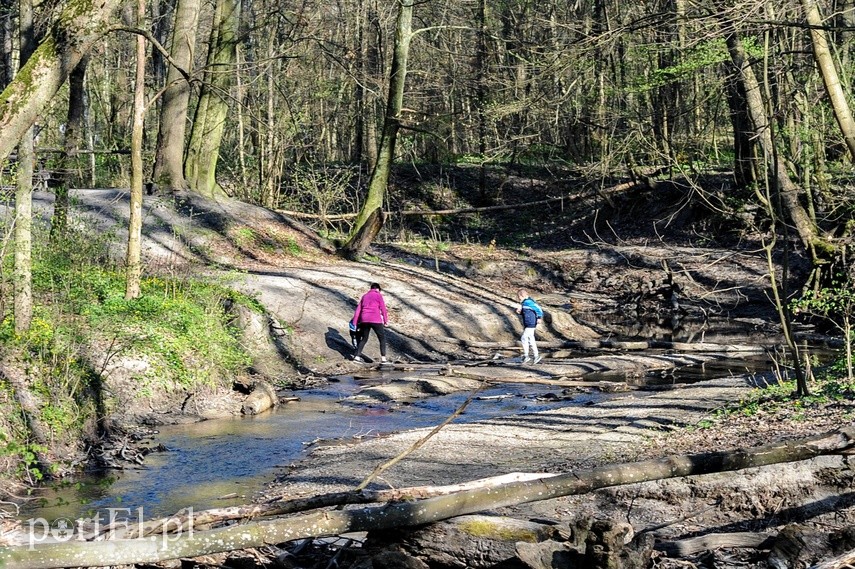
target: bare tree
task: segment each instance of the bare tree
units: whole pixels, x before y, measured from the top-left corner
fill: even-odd
[[[232,76],[231,69],[236,60],[236,49],[241,11],[241,0],[217,0],[202,89],[194,117],[184,168],[185,176],[190,189],[200,194],[213,197],[224,193],[216,179],[216,169],[228,111],[228,94]]]
[[[68,219],[69,197],[69,190],[74,180],[79,179],[78,172],[78,153],[84,143],[84,119],[86,112],[85,75],[89,57],[84,56],[69,76],[69,93],[64,138],[63,149],[57,173],[58,180],[55,189],[55,199],[50,231],[51,239],[61,238],[66,232]]]
[[[144,35],[138,34],[136,38],[136,55],[133,120],[132,127],[131,158],[130,208],[126,262],[126,283],[125,298],[131,300],[139,297],[141,292],[141,243],[143,180],[142,148],[145,107],[144,92],[145,88],[146,42]],[[142,30],[145,26],[145,0],[137,0],[137,26]]]
[[[395,156],[395,147],[402,118],[404,91],[410,43],[412,38],[412,21],[414,0],[399,0],[399,6],[388,96],[383,129],[378,158],[369,181],[368,193],[347,243],[341,249],[341,254],[347,258],[356,259],[361,257],[382,228],[384,221],[383,204],[385,197],[390,173]]]
[[[855,121],[853,117],[831,53],[818,6],[816,0],[802,0],[802,4],[808,25],[809,23],[814,56],[833,110],[834,115],[853,160],[855,160]]]
[[[11,81],[13,77],[12,46],[12,41],[14,32],[13,27],[13,0],[0,0],[0,89],[5,88]]]

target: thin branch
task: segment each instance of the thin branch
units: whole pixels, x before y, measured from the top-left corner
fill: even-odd
[[[362,491],[369,483],[383,472],[400,461],[423,445],[443,428],[459,416],[483,388],[486,382],[482,382],[477,388],[472,391],[467,399],[443,422],[432,429],[429,433],[398,455],[385,463],[379,466],[357,486],[356,491]]]
[[[141,35],[146,38],[165,59],[171,65],[182,75],[187,82],[191,82],[191,78],[190,73],[176,63],[169,53],[155,37],[152,33],[147,30],[131,26],[112,26],[109,31],[121,31]]]

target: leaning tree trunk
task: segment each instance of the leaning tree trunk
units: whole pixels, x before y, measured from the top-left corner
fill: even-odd
[[[119,0],[70,0],[63,8],[53,27],[17,76],[0,94],[0,160],[7,158],[29,127],[34,124],[39,115],[49,103],[74,68],[97,40],[102,37],[108,22]]]
[[[806,439],[770,444],[761,447],[670,457],[633,463],[603,466],[594,469],[513,482],[498,487],[476,488],[420,500],[405,500],[359,509],[335,509],[281,519],[258,521],[204,531],[195,531],[182,525],[180,517],[175,516],[174,534],[149,535],[136,539],[42,543],[0,548],[0,567],[14,567],[18,569],[48,569],[73,566],[82,567],[147,563],[278,544],[304,538],[419,525],[502,507],[591,492],[596,489],[656,480],[738,470],[786,462],[805,460],[821,455],[838,453],[851,449],[855,441],[855,430],[842,430]],[[30,530],[36,533],[40,529],[47,534],[50,528],[46,526]]]
[[[382,209],[395,152],[397,135],[400,125],[410,43],[412,38],[412,21],[414,0],[401,0],[397,23],[388,97],[383,130],[378,157],[369,182],[368,194],[346,244],[339,251],[344,257],[354,260],[361,258],[382,227],[384,220]]]
[[[236,48],[241,9],[241,0],[217,0],[207,60],[206,73],[194,119],[184,167],[186,182],[192,191],[210,197],[225,195],[216,180],[216,169],[228,108],[227,95],[232,75],[230,68],[236,62]]]
[[[822,28],[823,24],[819,9],[815,0],[802,0],[802,4],[805,11],[807,22],[809,24],[814,56],[821,75],[837,122],[853,160],[855,160],[855,123],[831,53],[825,31]]]
[[[190,95],[190,83],[182,71],[188,72],[192,69],[196,39],[196,33],[201,5],[200,0],[179,0],[175,12],[170,52],[172,62],[167,70],[166,85],[162,97],[158,136],[153,174],[153,179],[159,188],[170,190],[180,190],[186,187],[183,164],[184,157],[186,125]]]
[[[776,196],[780,201],[799,235],[803,244],[810,254],[815,268],[821,263],[818,250],[827,250],[829,247],[821,248],[822,241],[816,227],[799,201],[800,190],[791,180],[784,164],[777,154],[771,132],[771,128],[762,98],[758,81],[749,63],[740,39],[734,32],[727,36],[728,49],[737,72],[737,80],[743,84],[748,116],[752,124],[761,150],[765,168],[776,187]],[[797,395],[807,395],[809,391],[798,348],[793,339],[788,307],[786,305],[786,295],[780,295],[771,256],[774,245],[774,228],[773,233],[773,243],[766,246],[766,253],[769,266],[772,290],[789,349],[793,358],[797,382]],[[767,211],[774,225],[778,216],[772,194],[766,194],[765,199]],[[787,273],[781,285],[785,288]]]
[[[747,112],[762,154],[763,164],[771,179],[775,181],[785,210],[796,230],[802,243],[809,253],[815,266],[823,260],[819,252],[829,252],[834,247],[822,239],[817,229],[799,200],[801,191],[788,175],[784,161],[779,159],[773,141],[770,124],[764,105],[759,83],[749,62],[739,37],[734,31],[727,35],[727,45],[740,82],[744,88]]]

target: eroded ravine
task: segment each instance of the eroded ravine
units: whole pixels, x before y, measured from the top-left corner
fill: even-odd
[[[301,481],[301,468],[314,462],[312,458],[344,443],[367,442],[382,448],[393,432],[400,436],[441,423],[472,395],[472,391],[457,391],[445,395],[417,396],[392,389],[398,384],[430,382],[441,376],[436,371],[446,366],[426,366],[419,370],[410,366],[381,372],[368,369],[357,381],[351,376],[336,377],[322,387],[292,393],[300,400],[284,404],[274,411],[253,417],[209,420],[198,423],[159,427],[150,445],[163,445],[167,451],[151,453],[141,467],[89,476],[41,490],[38,500],[22,510],[21,518],[69,519],[99,515],[148,519],[171,514],[183,508],[205,509],[249,502],[273,480],[283,477],[312,488],[324,486],[316,472]],[[582,386],[574,388],[553,384],[511,382],[482,386],[454,425],[494,424],[511,431],[520,425],[542,422],[547,426],[562,409],[593,409],[627,396]],[[667,386],[683,385],[739,372],[762,370],[765,361],[740,358],[710,361],[701,366],[684,366],[665,374],[659,372],[634,377],[633,383],[649,385],[650,391],[633,391],[632,398],[644,398]],[[600,382],[620,387],[625,379],[608,374],[587,373],[586,384]],[[357,484],[367,463],[346,472],[336,472],[332,485],[340,484],[342,474]],[[500,366],[507,375],[520,374],[523,368],[512,361]],[[572,360],[553,360],[546,366],[555,369],[572,364]],[[615,428],[611,420],[602,423],[601,428]]]

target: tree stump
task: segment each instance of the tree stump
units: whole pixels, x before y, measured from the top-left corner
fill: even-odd
[[[245,415],[255,415],[274,407],[278,402],[278,398],[275,389],[268,383],[264,381],[257,381],[253,386],[252,390],[245,400],[242,407],[242,413]]]

